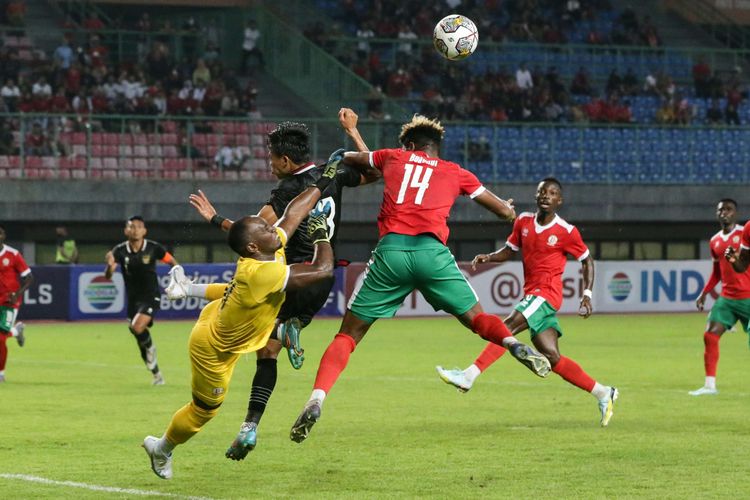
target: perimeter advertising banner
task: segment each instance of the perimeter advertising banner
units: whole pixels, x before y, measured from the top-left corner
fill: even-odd
[[[596,263],[596,277],[594,291],[594,312],[688,312],[696,310],[694,304],[711,271],[711,261],[605,261]],[[20,317],[26,319],[102,319],[125,318],[127,309],[127,301],[122,276],[118,271],[108,280],[102,275],[103,266],[32,266],[35,282],[25,295]],[[473,271],[468,263],[459,264],[486,311],[500,315],[508,314],[523,297],[523,273],[520,261],[498,265],[484,265]],[[345,310],[347,301],[363,276],[365,264],[352,264],[348,268],[336,268],[336,284],[319,316],[341,316]],[[576,313],[583,288],[580,263],[568,262],[563,278],[563,313]],[[185,265],[186,274],[199,283],[228,282],[233,275],[234,264]],[[170,302],[162,293],[160,318],[196,318],[206,301],[194,297]],[[397,316],[429,316],[437,314],[419,292],[408,295]],[[158,265],[157,270],[160,287],[164,288],[168,282],[168,266]],[[717,287],[715,293],[707,299],[705,308],[709,309],[721,287]]]
[[[712,264],[708,261],[611,261],[597,262],[593,304],[595,312],[695,312],[695,300],[703,288],[710,273]],[[466,262],[458,265],[477,294],[485,311],[500,315],[507,315],[523,297],[523,271],[521,262],[511,262],[498,265],[481,265],[474,272]],[[583,283],[580,264],[572,260],[566,267],[563,277],[563,298],[562,313],[577,313],[583,290]],[[437,314],[419,292],[414,292],[406,299],[396,316],[428,316]],[[346,296],[350,297],[353,291],[363,278],[364,264],[352,264],[348,269],[346,284]],[[715,295],[707,298],[706,305],[707,310],[713,302]]]

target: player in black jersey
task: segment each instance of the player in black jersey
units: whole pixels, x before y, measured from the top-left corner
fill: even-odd
[[[299,331],[309,324],[315,314],[325,305],[334,281],[330,279],[302,290],[287,292],[285,301],[277,318],[275,331],[265,348],[257,351],[257,367],[253,382],[246,418],[237,437],[226,452],[227,457],[234,460],[241,460],[256,446],[256,430],[277,380],[277,357],[283,346],[287,349],[290,362],[296,370],[302,366],[304,358],[299,342]],[[318,179],[323,169],[310,162],[309,132],[305,124],[290,122],[284,122],[268,134],[267,144],[271,169],[279,181],[270,198],[257,215],[273,225],[284,212],[289,202]],[[328,223],[330,240],[335,252],[336,231],[339,225],[342,193],[344,187],[354,187],[376,180],[364,178],[355,168],[340,166],[335,179],[321,197],[321,201],[330,200],[332,208]],[[307,233],[305,220],[287,243],[285,251],[288,263],[311,261],[314,249]],[[202,191],[190,196],[190,202],[204,219],[228,231],[232,224],[231,220],[221,217]],[[358,150],[367,149],[356,127],[358,118],[351,109],[343,108],[339,113],[339,121],[346,132],[353,140]],[[175,267],[171,273],[173,283],[186,282],[186,278],[177,275],[182,273],[181,268]]]
[[[154,315],[160,309],[161,292],[159,288],[155,269],[157,260],[173,266],[177,264],[176,260],[161,244],[145,238],[147,230],[142,216],[134,216],[127,219],[124,231],[127,241],[119,244],[106,254],[105,277],[110,278],[119,264],[123,275],[127,296],[129,329],[136,339],[142,359],[153,375],[153,385],[164,385],[164,379],[157,364],[156,349],[151,338],[149,329],[153,324]]]

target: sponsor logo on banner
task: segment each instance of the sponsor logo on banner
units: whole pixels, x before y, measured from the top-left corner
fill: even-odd
[[[628,297],[633,287],[633,285],[627,274],[623,272],[617,272],[610,278],[608,285],[608,290],[612,297],[617,301],[625,301]]]
[[[121,311],[124,306],[124,283],[121,274],[114,274],[111,279],[108,279],[99,272],[84,272],[79,276],[78,289],[78,300],[79,310],[84,313],[96,314],[97,313],[113,313]]]

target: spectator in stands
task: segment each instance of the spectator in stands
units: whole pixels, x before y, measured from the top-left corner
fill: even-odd
[[[211,18],[206,26],[203,30],[204,38],[207,45],[212,45],[216,47],[220,46],[220,31],[214,18]]]
[[[530,73],[525,62],[522,62],[516,72],[516,83],[519,89],[523,91],[527,91],[532,89],[534,85],[531,73]]]
[[[628,68],[625,74],[622,78],[622,94],[626,96],[634,96],[638,94],[639,86],[638,79],[633,69],[634,68]]]
[[[229,89],[223,96],[221,100],[220,115],[225,116],[241,116],[242,114],[239,105],[239,100],[235,90]]]
[[[570,90],[573,95],[590,95],[593,91],[588,74],[584,67],[580,67],[577,73],[575,74],[571,83]]]
[[[251,67],[249,63],[251,59],[255,58],[262,69],[264,64],[264,60],[262,52],[259,48],[258,44],[261,34],[261,33],[254,18],[247,21],[243,34],[244,36],[242,47],[243,54],[242,57],[241,72],[246,75]]]
[[[723,114],[720,105],[719,99],[715,97],[711,99],[711,106],[707,109],[706,114],[706,120],[708,124],[715,125],[721,124],[723,121]]]
[[[675,109],[674,114],[675,118],[673,123],[681,125],[689,125],[692,120],[693,110],[686,96],[679,93],[675,95],[674,104]]]
[[[739,107],[742,100],[742,96],[738,84],[735,84],[727,91],[725,113],[725,120],[728,125],[740,125],[739,111]]]
[[[653,72],[649,72],[644,79],[643,92],[648,95],[660,95],[657,85],[657,79]]]
[[[412,89],[412,78],[410,73],[402,66],[389,76],[386,89],[388,96],[396,98],[403,98],[408,97]]]
[[[56,235],[56,254],[55,263],[64,265],[77,264],[79,255],[75,240],[70,236],[66,227],[64,226],[59,226],[55,229]]]
[[[5,13],[8,24],[15,27],[19,27],[24,26],[25,22],[26,8],[25,2],[21,0],[12,0],[7,3],[7,5]]]
[[[17,148],[14,144],[14,138],[10,122],[4,119],[0,121],[0,155],[8,156],[9,155],[16,155],[18,152]]]
[[[179,149],[180,155],[184,158],[196,159],[200,159],[204,158],[203,153],[188,140],[188,136],[185,134],[181,134],[180,139],[180,145]]]
[[[61,86],[59,86],[51,102],[50,111],[54,113],[67,113],[71,111],[71,108],[68,100],[65,94],[65,89]]]
[[[619,74],[617,68],[613,68],[610,73],[607,81],[606,88],[606,93],[609,95],[613,93],[621,94],[623,90],[622,79]]]
[[[372,20],[367,19],[358,28],[356,32],[356,37],[360,40],[357,44],[357,50],[360,54],[360,57],[367,57],[371,52],[371,46],[368,40],[375,37],[375,34],[372,28]]]
[[[656,123],[665,125],[668,124],[674,124],[676,119],[675,114],[675,107],[674,103],[672,99],[662,99],[661,105],[657,111],[655,117]]]
[[[238,171],[242,169],[243,165],[249,156],[244,154],[241,149],[231,142],[229,142],[219,149],[214,157],[214,166],[221,170],[231,170]]]
[[[31,131],[27,135],[24,142],[24,150],[27,155],[32,156],[50,156],[51,151],[48,140],[39,122],[34,122]]]
[[[661,40],[659,36],[658,32],[656,28],[651,22],[650,16],[645,16],[642,24],[640,33],[641,35],[642,43],[647,46],[653,48],[658,48],[661,44]]]
[[[5,103],[6,106],[10,112],[17,112],[19,101],[21,97],[21,92],[19,87],[15,83],[15,82],[12,78],[7,79],[5,85],[0,90],[0,95]]]
[[[209,69],[206,65],[204,59],[198,59],[196,65],[195,69],[192,74],[192,82],[194,86],[198,86],[200,82],[206,85],[211,81],[211,73]]]
[[[699,98],[709,98],[709,83],[711,76],[711,69],[702,56],[692,68],[692,74],[694,82],[695,95]]]
[[[98,13],[94,10],[90,10],[89,16],[82,21],[82,26],[85,30],[94,31],[102,31],[105,27],[103,21],[99,18]]]
[[[397,53],[400,54],[401,61],[407,61],[412,56],[413,50],[413,46],[412,41],[417,39],[417,36],[406,21],[402,20],[399,24],[397,38],[404,42],[397,44]]]
[[[61,44],[55,49],[53,56],[56,67],[58,68],[63,72],[67,71],[70,67],[75,58],[75,54],[67,38],[63,37]]]
[[[47,83],[45,76],[40,76],[37,80],[32,87],[32,95],[36,96],[51,97],[52,93],[52,89],[49,83]]]

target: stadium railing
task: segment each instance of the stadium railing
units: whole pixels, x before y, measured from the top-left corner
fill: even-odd
[[[750,127],[669,126],[548,124],[534,123],[447,122],[442,156],[466,166],[486,182],[527,183],[554,174],[564,182],[606,184],[724,184],[750,181]],[[280,119],[99,115],[83,117],[68,115],[0,114],[0,122],[14,124],[15,150],[9,152],[7,144],[0,143],[0,177],[42,179],[164,179],[273,180],[266,161],[265,136]],[[304,119],[311,131],[313,159],[322,160],[329,155],[330,136],[335,135],[339,144],[351,147],[335,119]],[[360,129],[370,148],[396,147],[400,121],[360,121]],[[223,145],[236,150],[239,163],[231,169],[213,160]],[[36,123],[45,134],[42,146],[34,145],[30,135]]]

